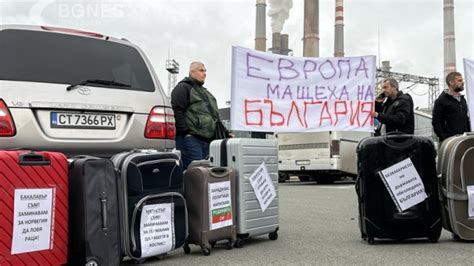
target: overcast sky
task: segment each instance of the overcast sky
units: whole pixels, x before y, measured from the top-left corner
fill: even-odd
[[[0,24],[30,24],[60,26],[97,32],[116,37],[125,38],[141,47],[152,62],[163,86],[166,91],[168,84],[168,76],[164,66],[170,50],[170,57],[177,60],[181,66],[178,81],[187,75],[189,63],[195,60],[204,62],[208,70],[208,77],[205,85],[216,97],[221,108],[230,97],[231,46],[254,48],[255,28],[255,0],[88,0],[82,1],[60,0],[0,0]],[[380,56],[380,60],[390,60],[393,71],[431,77],[442,77],[443,71],[443,0],[345,0],[344,6],[345,56],[370,55]],[[463,72],[462,58],[474,59],[474,0],[454,0],[455,6],[456,60],[458,71]],[[320,0],[320,57],[332,57],[334,52],[334,0]],[[302,56],[303,18],[303,0],[293,0],[293,5],[282,32],[290,34],[290,48],[294,50],[293,56]],[[424,96],[415,97],[415,106],[427,107],[427,86],[417,85],[411,93]],[[270,18],[267,17],[267,49],[271,46]]]

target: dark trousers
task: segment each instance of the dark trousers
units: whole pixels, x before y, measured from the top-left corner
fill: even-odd
[[[176,149],[181,152],[184,169],[186,169],[191,162],[195,160],[201,160],[206,158],[209,154],[209,143],[195,137],[191,135],[185,136],[176,136]]]

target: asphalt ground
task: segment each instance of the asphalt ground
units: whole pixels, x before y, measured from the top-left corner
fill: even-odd
[[[330,185],[319,185],[313,182],[303,183],[293,179],[279,186],[280,200],[280,225],[279,238],[275,241],[270,241],[266,235],[253,238],[246,242],[244,247],[226,251],[224,243],[215,247],[210,256],[202,255],[199,247],[191,244],[191,254],[185,255],[182,248],[175,250],[162,259],[148,259],[142,265],[321,265],[474,265],[474,243],[457,242],[452,239],[450,232],[444,230],[438,243],[431,243],[426,239],[420,239],[408,240],[400,242],[388,240],[376,240],[375,245],[370,245],[361,239],[358,223],[358,204],[353,182],[343,182]],[[134,262],[127,261],[123,264],[129,264]]]

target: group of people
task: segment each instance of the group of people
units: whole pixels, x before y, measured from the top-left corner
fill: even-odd
[[[442,92],[435,102],[432,114],[432,125],[435,133],[441,142],[450,137],[459,134],[470,131],[470,126],[467,102],[461,93],[464,89],[464,83],[462,75],[458,72],[450,72],[446,78],[446,82],[448,89]],[[405,94],[399,90],[398,82],[394,79],[390,78],[383,81],[383,93],[377,97],[375,104],[375,112],[372,113],[372,117],[376,118],[380,122],[375,135],[383,135],[390,132],[399,132],[409,134],[414,134],[414,107],[413,100],[409,94]]]
[[[216,122],[220,120],[217,102],[214,96],[203,86],[206,78],[206,68],[202,62],[191,62],[189,69],[189,76],[180,81],[171,93],[171,102],[175,117],[176,129],[176,148],[181,151],[185,169],[194,160],[200,160],[206,158],[209,154],[209,143],[215,139]],[[470,131],[470,127],[467,103],[464,96],[460,94],[464,89],[464,82],[462,76],[459,72],[450,72],[446,78],[448,89],[442,93],[435,102],[432,117],[432,124],[435,132],[441,142],[451,136]],[[375,135],[382,135],[392,132],[399,132],[407,134],[414,134],[414,106],[412,97],[399,90],[399,83],[394,79],[390,78],[383,81],[383,93],[375,100],[375,111],[371,116],[379,121],[379,125]],[[234,136],[226,131],[227,137]]]

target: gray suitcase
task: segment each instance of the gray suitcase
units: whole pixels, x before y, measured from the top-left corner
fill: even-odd
[[[244,243],[245,239],[255,236],[267,234],[272,241],[278,238],[279,221],[278,170],[278,161],[277,140],[242,138],[231,138],[229,139],[211,141],[210,148],[210,161],[213,166],[227,166],[233,168],[234,174],[237,178],[236,186],[237,201],[237,239],[235,243],[235,247],[242,247]],[[270,175],[277,195],[263,213],[258,201],[248,179],[259,166],[264,162]]]
[[[454,136],[444,140],[439,150],[438,165],[438,175],[440,183],[440,194],[442,219],[444,228],[452,233],[455,239],[474,240],[474,219],[468,217],[468,201],[467,186],[474,186],[474,134],[470,133],[459,136]]]
[[[226,248],[231,249],[236,239],[236,222],[235,213],[236,215],[235,204],[236,200],[235,195],[235,179],[231,168],[225,167],[211,167],[209,161],[205,160],[193,161],[188,167],[184,175],[184,194],[188,209],[188,226],[189,234],[184,246],[184,250],[186,254],[190,253],[190,249],[189,244],[200,245],[203,255],[210,255],[212,247],[220,240],[228,240]],[[220,212],[224,209],[228,210],[228,206],[222,206],[214,209],[210,208],[212,192],[211,194],[212,185],[226,184],[230,189],[229,193],[223,195],[231,197],[221,197],[221,201],[216,204],[222,204],[222,201],[227,201],[230,206],[230,210],[224,213]],[[212,223],[215,225],[222,222],[226,223],[213,228]],[[211,216],[210,211],[220,213]]]

